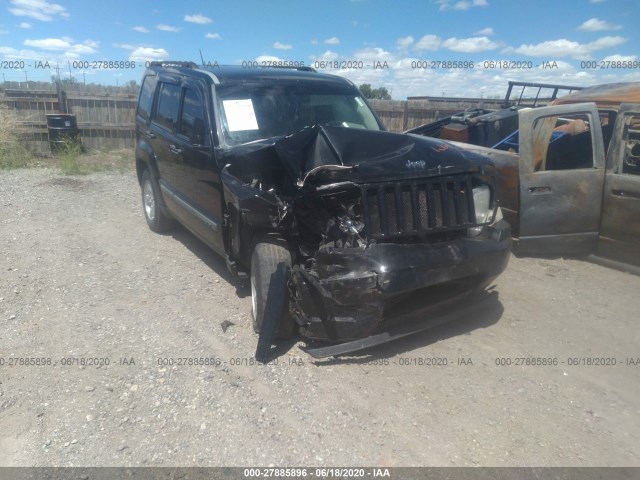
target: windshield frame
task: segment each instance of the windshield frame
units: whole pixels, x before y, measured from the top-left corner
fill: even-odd
[[[335,95],[353,97],[356,102],[363,104],[357,107],[366,109],[371,118],[369,120],[375,122],[376,128],[368,128],[365,124],[364,129],[378,131],[387,131],[375,111],[356,87],[350,83],[339,84],[306,80],[302,82],[286,80],[275,83],[257,82],[237,82],[227,83],[215,86],[215,106],[219,136],[219,146],[223,148],[232,148],[250,143],[263,141],[273,138],[280,138],[300,130],[304,127],[309,127],[321,122],[306,125],[302,125],[298,128],[291,131],[282,132],[271,135],[257,135],[249,141],[233,141],[228,130],[228,122],[223,102],[226,100],[251,98],[260,91],[277,90],[285,91],[281,95],[305,94],[312,95]]]

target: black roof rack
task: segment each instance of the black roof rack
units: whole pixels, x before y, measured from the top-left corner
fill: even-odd
[[[267,68],[288,69],[292,69],[300,71],[312,72],[316,72],[318,71],[314,68],[309,66],[301,66],[271,65],[265,65],[258,68]]]
[[[153,61],[149,63],[149,67],[173,67],[192,68],[196,68],[199,66],[193,62],[189,61]]]
[[[168,67],[189,68],[193,69],[201,66],[191,61],[172,61],[169,60],[165,61],[152,61],[149,63],[149,67]],[[316,73],[318,71],[312,67],[308,66],[298,66],[276,65],[262,65],[255,68],[262,69],[267,69],[271,68],[280,69],[290,69],[300,71],[312,72]],[[203,64],[202,67],[207,67]]]

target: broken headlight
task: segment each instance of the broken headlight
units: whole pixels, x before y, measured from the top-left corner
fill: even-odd
[[[494,210],[491,203],[491,188],[487,185],[480,185],[473,188],[473,197],[475,209],[475,220],[476,224],[484,224],[490,221]],[[468,236],[474,237],[480,234],[482,230],[481,226],[468,228]]]
[[[364,229],[364,225],[361,221],[354,220],[346,216],[344,216],[339,219],[339,227],[342,232],[347,233],[354,235],[358,235]]]

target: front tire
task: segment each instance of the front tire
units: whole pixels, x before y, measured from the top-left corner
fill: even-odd
[[[157,233],[162,233],[168,231],[172,225],[171,219],[164,213],[161,207],[162,198],[161,197],[159,187],[152,178],[149,170],[145,169],[141,178],[141,190],[143,209],[146,221],[150,229]]]
[[[254,331],[259,334],[272,330],[275,334],[269,336],[280,338],[291,338],[293,331],[293,322],[288,313],[288,273],[291,266],[291,254],[284,246],[274,243],[262,242],[255,245],[251,259],[251,272],[250,277],[252,300],[252,318]],[[273,296],[270,301],[277,310],[272,312],[266,308],[269,294]]]

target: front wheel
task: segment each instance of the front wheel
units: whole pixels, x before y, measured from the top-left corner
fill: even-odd
[[[252,252],[250,281],[251,285],[253,330],[262,336],[265,332],[273,331],[266,337],[291,338],[293,331],[293,322],[288,313],[288,275],[291,264],[291,254],[284,246],[273,243],[262,242],[256,244]]]
[[[166,232],[172,225],[171,219],[162,211],[161,204],[161,198],[159,188],[156,182],[154,182],[148,170],[144,170],[141,179],[141,190],[144,215],[148,225],[151,230],[158,233]]]

